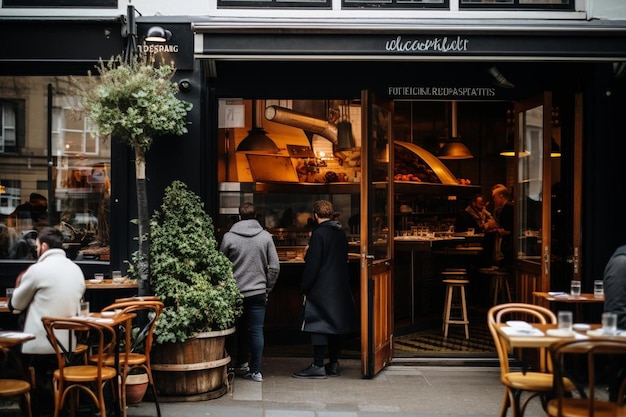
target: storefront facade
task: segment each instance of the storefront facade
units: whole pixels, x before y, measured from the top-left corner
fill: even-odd
[[[538,100],[553,112],[557,108],[558,129],[551,127],[563,156],[540,172],[549,186],[528,193],[549,212],[531,227],[520,213],[517,232],[540,230],[553,260],[547,274],[542,272],[542,247],[517,265],[520,275],[534,277],[526,287],[517,287],[521,299],[534,288],[546,290],[559,287],[576,275],[589,287],[600,274],[613,249],[624,242],[626,227],[619,202],[626,200],[620,176],[620,156],[624,151],[620,116],[626,109],[626,86],[622,75],[626,58],[626,24],[618,21],[543,21],[419,19],[333,19],[272,19],[146,16],[137,18],[137,45],[148,53],[161,55],[176,65],[181,98],[194,104],[187,136],[157,140],[149,152],[147,170],[150,212],[158,208],[163,190],[174,178],[184,181],[203,198],[221,234],[229,223],[233,202],[225,203],[224,184],[278,183],[279,187],[236,191],[235,199],[253,198],[267,210],[266,228],[306,230],[296,214],[306,212],[314,198],[329,198],[342,209],[341,218],[354,237],[357,259],[355,295],[363,300],[379,296],[360,290],[376,268],[366,257],[392,265],[386,275],[390,305],[382,319],[387,335],[393,333],[394,321],[433,314],[440,306],[432,289],[433,271],[421,274],[430,280],[406,279],[407,255],[390,238],[408,226],[394,216],[402,204],[414,204],[411,211],[454,195],[456,203],[435,210],[447,213],[461,208],[469,195],[479,192],[489,198],[491,185],[502,182],[518,192],[522,187],[525,162],[521,157],[508,159],[498,155],[508,136],[507,110],[522,113],[528,100]],[[18,99],[15,79],[37,77],[38,95],[43,107],[64,107],[55,103],[60,77],[85,75],[102,58],[123,53],[126,43],[124,18],[95,19],[50,19],[3,21],[4,38],[18,33],[21,42],[1,50],[3,99]],[[328,123],[330,107],[349,117],[362,152],[349,154],[359,159],[359,169],[345,170],[344,186],[300,178],[258,181],[246,153],[236,149],[258,121],[282,148],[274,157],[288,154],[290,144],[314,153],[306,158],[318,159],[311,130],[256,117],[252,102],[293,110]],[[134,250],[136,232],[130,221],[136,214],[132,150],[112,139],[93,151],[86,142],[68,158],[68,177],[86,170],[76,162],[91,149],[94,163],[89,166],[89,174],[75,180],[103,195],[94,202],[79,200],[88,209],[75,209],[74,227],[95,211],[103,200],[109,200],[109,257],[77,260],[88,276],[97,270],[126,269],[124,262]],[[416,145],[436,153],[442,136],[450,136],[450,102],[459,112],[454,124],[475,158],[442,162],[455,178],[471,179],[471,187],[438,188],[442,192],[406,187],[387,181],[394,176],[375,173],[381,137],[374,138],[371,107],[383,108],[394,121],[386,139]],[[63,220],[59,187],[85,199],[78,185],[56,187],[64,166],[45,142],[55,131],[54,126],[39,125],[25,112],[23,119],[17,118],[25,137],[37,131],[42,142],[24,154],[17,147],[2,158],[14,165],[39,169],[33,186],[15,195],[21,203],[32,193],[45,194],[57,215],[48,215],[50,225]],[[3,259],[2,286],[9,287],[15,274],[32,260]],[[364,375],[376,373],[379,358],[383,364],[390,354],[370,351],[365,345]],[[149,29],[157,25],[171,32],[169,41],[156,45],[142,42]],[[377,224],[381,209],[386,214],[386,250],[375,250]],[[382,181],[389,184],[382,202],[362,183]],[[280,318],[294,312],[277,305],[275,313],[277,326],[293,324]],[[63,42],[55,42],[53,47],[39,41],[45,33],[56,33]],[[294,211],[294,220],[283,227],[280,222],[286,206]],[[108,196],[96,184],[102,173],[111,182]],[[16,178],[3,162],[2,182]],[[556,182],[563,189],[557,201],[551,198]],[[284,247],[301,246],[296,233]],[[232,122],[224,121],[224,109],[234,112]],[[291,264],[284,269],[297,277],[298,269]],[[361,334],[375,333],[368,323]],[[13,88],[13,97],[7,96],[7,85]],[[364,311],[364,323],[372,318]],[[49,106],[43,97],[52,96]],[[59,171],[48,172],[50,164]],[[20,170],[22,181],[28,176]]]

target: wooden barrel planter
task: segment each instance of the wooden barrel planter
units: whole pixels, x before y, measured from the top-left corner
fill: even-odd
[[[153,346],[151,366],[155,385],[160,402],[201,401],[218,398],[224,395],[228,391],[227,366],[231,360],[225,349],[225,340],[227,335],[234,333],[235,328],[225,330],[200,333],[194,338],[181,343],[169,343]]]

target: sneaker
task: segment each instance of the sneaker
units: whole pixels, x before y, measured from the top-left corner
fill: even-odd
[[[263,380],[263,378],[261,372],[257,372],[259,371],[255,372],[249,372],[244,375],[243,374],[243,378],[257,382],[262,382]]]
[[[241,376],[247,374],[245,373],[249,373],[250,369],[248,363],[249,362],[246,362],[241,364],[235,363],[234,363],[232,367],[229,367],[229,371],[233,372],[236,375]]]
[[[332,363],[328,363],[324,365],[325,371],[327,375],[328,376],[332,377],[336,377],[340,376],[340,373],[339,364],[336,362]]]
[[[307,367],[298,372],[295,372],[291,375],[296,378],[320,379],[326,379],[326,372],[324,366],[316,366],[312,363]]]

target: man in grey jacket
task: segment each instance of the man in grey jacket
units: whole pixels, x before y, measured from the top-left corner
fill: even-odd
[[[233,275],[244,298],[243,303],[243,313],[236,324],[237,330],[235,340],[230,341],[236,348],[235,355],[236,360],[235,371],[243,374],[244,378],[262,383],[261,360],[264,347],[264,324],[267,296],[274,286],[280,271],[279,258],[272,237],[269,232],[265,231],[256,218],[256,210],[254,205],[250,203],[244,203],[239,209],[239,219],[224,236],[219,249],[229,258],[233,265]]]
[[[9,303],[10,310],[15,314],[26,312],[24,331],[35,335],[35,339],[24,343],[22,349],[25,365],[32,366],[35,370],[37,389],[32,402],[35,416],[41,409],[54,403],[51,391],[52,371],[58,367],[52,346],[48,340],[41,320],[43,316],[70,317],[76,315],[85,290],[85,277],[80,267],[70,260],[62,248],[63,235],[57,228],[47,227],[40,231],[36,240],[36,249],[38,260],[17,278],[14,291]]]

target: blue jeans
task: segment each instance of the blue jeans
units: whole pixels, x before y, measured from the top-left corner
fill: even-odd
[[[264,321],[266,309],[266,294],[260,294],[253,296],[244,298],[243,303],[243,313],[236,324],[236,357],[239,364],[249,361],[250,372],[260,372],[262,355],[264,348]]]

